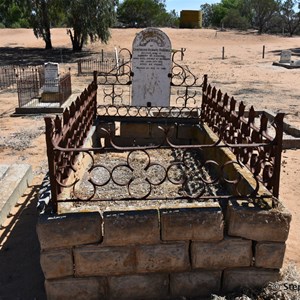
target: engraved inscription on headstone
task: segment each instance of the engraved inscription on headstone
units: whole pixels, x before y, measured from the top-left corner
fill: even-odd
[[[159,29],[153,28],[147,28],[137,34],[133,42],[132,65],[132,70],[134,74],[132,85],[132,105],[137,106],[145,106],[150,103],[153,106],[170,106],[170,82],[171,78],[169,76],[172,64],[171,59],[171,43],[167,35]]]
[[[289,50],[282,50],[279,63],[290,63],[291,61],[291,51]]]
[[[53,63],[49,62],[44,64],[45,72],[45,82],[44,89],[43,87],[44,92],[53,92],[55,93],[59,92],[59,64],[57,63]]]

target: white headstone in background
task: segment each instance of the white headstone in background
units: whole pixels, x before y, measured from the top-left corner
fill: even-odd
[[[291,61],[291,51],[289,50],[282,50],[279,63],[290,63]]]
[[[133,42],[132,65],[132,70],[134,74],[132,85],[132,105],[137,106],[147,106],[148,102],[152,106],[170,106],[170,83],[171,79],[169,75],[171,71],[172,64],[171,59],[171,44],[170,40],[166,34],[160,30],[155,28],[147,28],[137,34]]]
[[[44,92],[59,92],[59,64],[57,63],[53,63],[49,62],[44,64],[45,72],[45,80],[44,89],[43,87]]]

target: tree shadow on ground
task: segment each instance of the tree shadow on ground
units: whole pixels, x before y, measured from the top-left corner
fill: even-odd
[[[17,65],[40,65],[46,62],[69,63],[73,63],[81,59],[90,57],[96,53],[90,51],[84,50],[81,52],[74,52],[70,49],[64,48],[56,48],[51,50],[47,50],[39,48],[9,47],[0,47],[0,66]]]
[[[33,186],[28,189],[30,191],[17,213],[13,216],[9,225],[5,228],[4,232],[0,238],[0,264],[1,268],[0,277],[0,300],[20,299],[25,300],[42,299],[46,299],[44,287],[44,277],[40,265],[40,249],[37,234],[36,235],[37,212],[36,207],[38,191],[39,186]]]

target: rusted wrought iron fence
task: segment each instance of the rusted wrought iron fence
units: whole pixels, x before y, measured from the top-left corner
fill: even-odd
[[[79,153],[78,151],[65,152],[65,149],[75,148],[76,149],[80,149],[84,143],[87,136],[96,118],[97,92],[97,85],[93,82],[71,105],[69,109],[68,108],[64,110],[62,117],[57,116],[55,119],[48,117],[45,118],[46,130],[46,139],[50,181],[52,198],[51,201],[56,208],[58,195],[61,191],[63,187],[57,184],[57,180],[62,183],[66,182],[71,171],[76,162],[76,159]]]
[[[126,48],[120,50],[118,56],[124,58],[117,67],[106,73],[97,71],[97,67],[94,67],[94,80],[99,84],[99,93],[103,93],[103,100],[105,104],[120,105],[130,105],[131,101],[132,87],[132,82],[134,75],[132,71],[132,53]],[[192,73],[187,66],[180,65],[177,61],[182,59],[184,55],[185,49],[183,48],[180,50],[173,51],[172,56],[172,67],[169,75],[170,79],[170,83],[171,97],[170,102],[172,102],[174,106],[191,107],[196,107],[201,105],[203,81],[199,82],[199,78]]]
[[[278,114],[272,124],[262,115],[258,125],[254,121],[255,113],[253,107],[246,118],[245,107],[242,102],[236,112],[236,102],[207,84],[206,75],[203,82],[203,100],[201,111],[197,108],[177,107],[161,108],[157,107],[97,106],[97,86],[94,81],[70,109],[65,111],[62,118],[56,116],[56,119],[46,118],[46,131],[47,149],[53,206],[56,211],[58,202],[81,202],[121,200],[162,200],[203,201],[236,198],[251,201],[259,201],[270,198],[273,206],[277,204],[273,197],[278,197],[279,185],[283,114]],[[180,133],[183,127],[189,126],[203,132],[205,123],[217,134],[218,139],[209,143],[186,138],[186,133]],[[134,124],[143,124],[146,134],[150,137],[155,137],[155,141],[141,145],[138,138],[128,136],[122,139],[122,126],[126,126]],[[99,123],[97,129],[100,142],[97,147],[87,148],[82,147],[89,130],[96,119]],[[212,160],[209,154],[221,148],[231,149],[236,156],[225,161]],[[90,161],[88,169],[82,174],[78,169],[78,155],[87,157]],[[235,168],[242,170],[247,166],[252,177],[246,179],[239,175],[233,178],[229,176]],[[270,137],[266,132],[270,125],[275,131],[275,137]],[[111,163],[107,153],[117,153]],[[252,182],[251,190],[245,190],[248,180]],[[121,133],[117,134],[116,122],[120,123]],[[63,197],[61,192],[69,189],[67,198]],[[260,192],[264,185],[271,193]],[[167,162],[160,161],[164,156],[168,157]],[[231,187],[227,190],[223,191],[224,185]],[[117,196],[110,191],[118,191]],[[161,193],[161,189],[170,192]]]
[[[180,50],[173,51],[172,58],[172,68],[170,76],[171,78],[171,96],[173,93],[174,97],[175,105],[179,105],[184,107],[193,106],[199,107],[201,104],[202,94],[202,90],[206,82],[207,78],[203,77],[201,82],[199,84],[199,78],[193,74],[187,66],[178,63],[179,59],[178,57],[180,54],[180,60],[182,61],[184,56],[185,48],[181,48]]]
[[[279,196],[280,171],[282,146],[283,128],[283,123],[284,113],[278,113],[271,125],[263,112],[257,123],[256,118],[257,114],[252,106],[246,116],[245,107],[243,101],[238,104],[235,99],[225,94],[210,85],[206,85],[203,90],[203,96],[201,110],[201,121],[207,123],[218,136],[230,147],[237,158],[237,160],[247,166],[251,171],[272,193],[275,197]],[[268,134],[269,127],[273,128],[274,133],[272,137]]]

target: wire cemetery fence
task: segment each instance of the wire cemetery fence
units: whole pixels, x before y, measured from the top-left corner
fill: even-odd
[[[15,66],[2,66],[4,67],[0,67],[0,90],[1,90],[14,86],[16,83],[16,77]]]
[[[57,102],[61,105],[69,98],[72,93],[71,79],[71,75],[69,71],[68,73],[61,75],[58,80],[49,81],[45,82],[45,83],[44,87],[57,89],[58,93],[43,93],[43,102]]]
[[[53,208],[55,212],[59,202],[73,202],[145,200],[183,200],[187,201],[228,200],[234,198],[257,202],[271,199],[271,205],[276,206],[279,186],[283,114],[278,114],[273,124],[269,124],[265,116],[261,116],[259,128],[253,122],[254,110],[252,107],[248,117],[244,116],[245,108],[242,103],[238,112],[235,111],[235,102],[209,86],[205,75],[203,86],[203,103],[201,108],[175,107],[136,107],[107,105],[97,106],[97,86],[94,81],[70,109],[65,111],[62,117],[46,118],[46,135]],[[82,148],[93,122],[96,128],[98,143],[96,147]],[[179,187],[180,192],[171,195],[155,194],[166,183]],[[210,155],[221,149],[229,149],[235,156],[221,161]],[[203,133],[207,125],[215,132],[217,139],[211,143],[203,140]],[[110,196],[105,188],[111,188],[111,184],[124,189],[119,199]],[[246,179],[239,175],[231,178],[232,169],[237,168],[244,171],[244,166],[248,166],[250,177]],[[107,166],[107,158],[100,156],[106,153],[118,153],[119,158],[114,166]],[[91,163],[83,175],[78,168],[79,157],[87,157]],[[216,183],[231,186],[223,194],[210,192]],[[165,164],[157,160],[157,156],[165,156],[165,151],[175,158]],[[274,139],[269,137],[266,132],[268,126],[273,126],[276,132]],[[253,184],[249,192],[242,187],[249,178]],[[272,193],[262,192],[264,186]],[[117,133],[116,123],[120,126],[120,133]],[[195,134],[202,137],[196,139],[192,138]],[[100,161],[95,158],[99,153]],[[130,134],[130,127],[135,129]],[[144,142],[148,136],[148,142]]]
[[[45,79],[44,70],[43,66],[39,66],[35,67],[30,67],[19,69],[17,69],[16,74],[16,78],[18,97],[19,107],[23,107],[25,106],[34,99],[38,97],[40,93],[40,89],[44,84]]]
[[[120,59],[116,60],[115,58],[111,58],[111,59],[102,60],[96,59],[91,59],[81,60],[77,62],[78,71],[78,75],[86,75],[93,74],[94,71],[96,71],[100,74],[105,74],[123,72],[121,71],[120,66],[124,65],[124,59]]]
[[[30,107],[34,107],[39,106],[40,102],[42,88],[47,84],[47,87],[56,87],[58,91],[57,93],[44,93],[43,98],[43,102],[57,102],[61,105],[67,100],[72,93],[71,82],[71,76],[70,72],[67,73],[60,76],[58,80],[49,81],[45,82],[44,66],[39,66],[38,67],[34,67],[23,69],[17,71],[16,76],[17,90],[18,94],[19,108],[24,107],[30,104]]]

